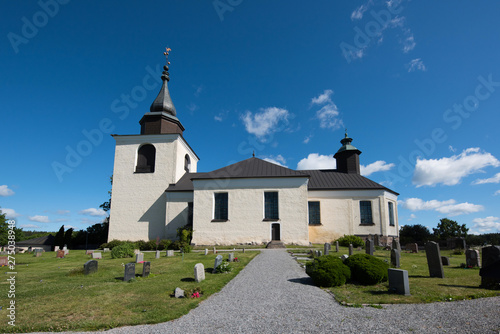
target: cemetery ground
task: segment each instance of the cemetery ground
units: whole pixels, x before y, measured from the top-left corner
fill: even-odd
[[[401,254],[401,269],[408,271],[410,292],[412,296],[404,296],[388,292],[389,283],[385,282],[375,285],[366,286],[349,283],[342,286],[328,288],[333,294],[338,302],[342,304],[355,307],[365,305],[375,306],[381,304],[401,304],[424,303],[463,300],[487,297],[500,296],[500,291],[480,288],[481,278],[479,274],[479,268],[462,268],[461,265],[466,263],[464,254],[458,255],[453,254],[453,250],[441,250],[441,256],[449,256],[450,266],[443,266],[445,278],[430,278],[425,251],[410,253],[403,250]],[[381,250],[379,246],[373,256],[390,263],[390,250]],[[348,253],[348,247],[340,247],[337,254],[334,249],[330,250],[330,255],[339,256]],[[293,253],[304,253],[305,249],[293,249]],[[359,250],[355,249],[353,254],[365,253],[365,249]],[[316,248],[307,248],[312,249],[323,250],[323,246],[318,244]],[[298,262],[306,263],[305,259]]]
[[[259,252],[233,252],[240,262],[232,262],[233,271],[222,274],[212,274],[216,254],[212,252],[205,256],[203,252],[186,253],[183,258],[181,254],[176,252],[174,257],[165,257],[166,252],[162,250],[160,259],[155,259],[155,252],[144,252],[144,261],[151,261],[151,274],[145,278],[140,277],[142,273],[142,264],[136,264],[136,278],[128,282],[123,282],[124,264],[136,261],[132,258],[112,259],[109,252],[102,253],[103,258],[98,260],[98,271],[88,275],[83,274],[83,264],[92,257],[83,250],[73,250],[64,258],[56,258],[56,252],[44,252],[41,257],[36,257],[32,254],[16,254],[16,327],[7,325],[7,309],[10,301],[7,297],[8,284],[6,272],[10,272],[7,266],[0,268],[0,319],[0,332],[21,332],[78,330],[82,331],[113,328],[126,325],[147,324],[163,322],[178,318],[187,313],[201,302],[220,290],[246,266]],[[194,267],[196,263],[203,263],[206,271],[206,279],[198,284],[194,279]],[[186,299],[170,297],[176,287],[185,290]],[[191,292],[198,288],[202,291],[200,298],[191,298]],[[222,252],[223,257],[226,261],[228,256],[227,252]]]

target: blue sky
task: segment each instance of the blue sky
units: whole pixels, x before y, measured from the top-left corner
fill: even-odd
[[[435,227],[444,216],[466,224],[472,233],[500,232],[500,155],[498,126],[500,119],[499,2],[415,1],[250,1],[246,0],[188,1],[110,1],[42,0],[38,2],[2,2],[0,31],[0,83],[3,163],[0,168],[0,207],[25,230],[56,230],[62,225],[83,229],[104,219],[99,205],[107,199],[113,165],[115,143],[110,134],[139,134],[139,121],[158,93],[165,47],[170,47],[170,92],[179,117],[186,129],[184,136],[200,158],[198,171],[209,171],[250,157],[255,150],[256,156],[293,168],[335,168],[333,157],[347,128],[355,146],[363,152],[360,157],[364,175],[399,192],[399,223]]]

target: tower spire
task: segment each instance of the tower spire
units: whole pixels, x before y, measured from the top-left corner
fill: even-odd
[[[168,87],[168,83],[170,79],[169,76],[169,68],[170,62],[168,61],[168,57],[171,49],[167,47],[164,53],[166,60],[166,64],[163,68],[164,70],[161,77],[163,84],[158,95],[151,105],[150,110],[152,112],[165,112],[173,116],[176,116],[176,110],[169,93]]]

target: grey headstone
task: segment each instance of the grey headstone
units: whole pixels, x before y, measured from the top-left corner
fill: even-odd
[[[406,245],[406,250],[411,252],[412,253],[418,253],[418,244],[416,243],[411,243]]]
[[[34,251],[35,257],[41,257],[42,255],[42,249],[35,249],[35,253]]]
[[[396,249],[392,249],[391,252],[391,264],[396,268],[400,268],[400,254],[398,250]]]
[[[109,248],[105,248],[104,247],[103,252],[108,252],[111,250]]]
[[[428,265],[430,277],[444,278],[444,273],[443,266],[441,260],[439,244],[431,241],[426,243],[425,248]]]
[[[371,240],[366,240],[365,242],[366,254],[372,255],[373,257],[374,249],[374,242]]]
[[[450,264],[449,257],[443,256],[441,256],[441,261],[443,266],[449,266]]]
[[[342,261],[344,261],[350,256],[343,254],[345,255],[343,255],[340,257]]]
[[[222,255],[217,255],[214,262],[214,266],[213,270],[214,274],[216,272],[216,268],[221,264],[223,260]]]
[[[409,283],[408,272],[407,270],[395,269],[389,268],[388,270],[389,292],[393,292],[407,296],[410,295]]]
[[[167,250],[166,252],[166,256],[169,257],[175,256],[174,255],[174,251],[172,250]]]
[[[174,292],[175,299],[176,298],[184,298],[184,290],[183,290],[178,287],[177,287]]]
[[[134,255],[140,254],[140,249],[134,249]]]
[[[209,253],[208,249],[205,249],[205,255],[208,255],[208,251]]]
[[[318,250],[318,256],[322,256],[323,255],[322,251]]]
[[[54,246],[54,252],[57,252],[60,248],[60,246]]]
[[[500,246],[490,246],[482,248],[482,267],[479,273],[481,277],[481,287],[495,289],[500,289]]]
[[[401,254],[401,247],[399,242],[397,238],[393,238],[392,243],[392,249],[396,249],[400,252],[398,253]]]
[[[375,234],[374,237],[374,246],[380,246],[380,238],[378,234]]]
[[[92,253],[92,259],[102,259],[102,253],[100,252],[96,252]]]
[[[201,263],[197,263],[194,267],[194,273],[195,281],[199,283],[205,279],[205,269],[203,264]]]
[[[245,248],[243,248],[242,252],[245,253]]]
[[[65,256],[69,254],[69,250],[67,249],[65,250],[63,250]]]
[[[479,267],[481,262],[480,263],[480,258],[479,251],[477,250],[469,249],[465,251],[466,259],[466,266],[469,267]]]
[[[135,264],[136,263],[133,262],[125,264],[124,279],[124,281],[128,281],[133,278],[135,278]]]
[[[140,254],[136,254],[136,263],[139,263],[144,261],[144,254],[142,253],[138,253]]]
[[[213,247],[213,254],[216,254],[217,253],[216,248],[217,247]]]
[[[339,243],[340,242],[336,241],[336,252],[339,252]]]
[[[330,252],[331,247],[330,243],[325,243],[324,246],[324,253],[325,255],[329,255],[329,250]]]
[[[67,249],[67,245],[64,245],[63,250],[66,251]]]
[[[158,250],[156,250],[155,255],[155,259],[159,259],[161,254],[162,253]]]
[[[84,254],[88,255],[92,255],[94,252],[94,250],[86,250],[86,253]]]
[[[351,244],[349,244],[349,256],[352,256],[353,254],[353,245]]]
[[[151,262],[147,261],[145,261],[144,260],[143,265],[142,277],[148,277],[150,273],[150,270]]]
[[[373,236],[374,235],[370,234],[369,233],[368,240],[373,240]]]
[[[234,262],[234,253],[229,253],[228,258],[229,262]]]
[[[88,260],[84,265],[84,274],[86,275],[90,274],[94,272],[97,272],[98,268],[98,261],[94,260]]]

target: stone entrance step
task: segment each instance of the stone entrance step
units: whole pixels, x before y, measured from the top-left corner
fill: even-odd
[[[267,244],[266,248],[270,249],[281,248],[286,248],[284,243],[280,241],[278,241],[274,240]]]

